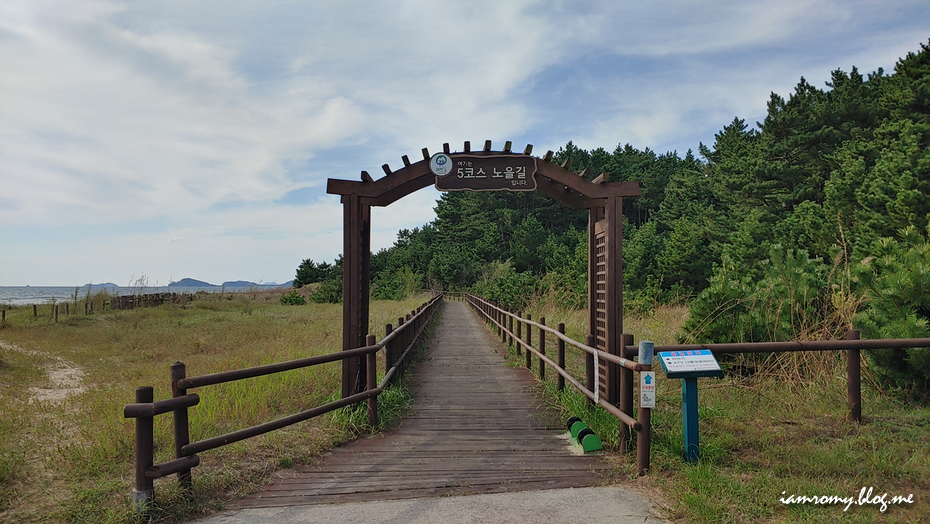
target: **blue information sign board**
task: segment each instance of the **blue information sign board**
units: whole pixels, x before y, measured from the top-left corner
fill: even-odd
[[[667,378],[722,377],[722,371],[719,364],[710,350],[687,350],[683,351],[659,352],[659,359]]]
[[[691,462],[696,462],[699,457],[698,402],[697,377],[722,377],[722,371],[711,350],[686,350],[682,351],[661,352],[658,354],[663,370],[668,378],[682,378],[683,409],[684,457]]]

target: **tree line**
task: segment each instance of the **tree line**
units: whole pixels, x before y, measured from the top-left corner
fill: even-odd
[[[607,172],[610,181],[639,181],[642,196],[624,199],[624,282],[626,302],[636,308],[677,300],[687,301],[691,315],[682,341],[730,342],[834,337],[854,323],[866,337],[927,337],[930,301],[930,47],[921,43],[921,49],[899,60],[891,74],[880,70],[864,76],[857,69],[833,71],[828,84],[820,89],[802,78],[788,97],[772,93],[764,120],[753,127],[737,117],[715,135],[714,144],[699,144],[697,151],[658,153],[624,144],[611,151],[600,148],[586,151],[569,142],[556,153],[554,161],[570,160],[574,170],[594,176]],[[371,256],[373,298],[397,298],[417,288],[470,289],[511,308],[521,308],[534,293],[549,292],[565,307],[583,307],[587,299],[587,212],[570,209],[535,192],[446,192],[437,200],[435,220],[421,227],[401,230],[394,245]],[[905,352],[873,352],[875,367],[895,388],[930,390],[930,351],[916,349]]]

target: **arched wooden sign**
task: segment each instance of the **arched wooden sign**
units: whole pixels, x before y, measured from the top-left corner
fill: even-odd
[[[388,205],[413,192],[431,185],[442,191],[539,191],[573,208],[589,210],[589,331],[599,349],[614,354],[620,354],[622,331],[622,197],[640,195],[638,182],[608,182],[606,172],[589,181],[584,171],[580,175],[570,171],[570,162],[560,165],[552,163],[553,151],[548,151],[542,158],[531,156],[533,146],[527,145],[522,154],[512,152],[509,140],[501,151],[491,151],[491,141],[486,141],[482,150],[473,152],[468,141],[461,152],[452,152],[448,144],[444,144],[442,153],[431,155],[425,147],[422,151],[423,160],[412,164],[406,156],[401,157],[405,166],[393,172],[387,164],[381,166],[386,176],[375,180],[364,170],[359,181],[328,179],[327,193],[340,195],[344,206],[343,297],[343,350],[365,346],[369,313],[371,207]],[[364,390],[364,361],[358,358],[343,365],[343,397]],[[615,366],[602,365],[601,392],[615,404],[619,401],[619,374]]]

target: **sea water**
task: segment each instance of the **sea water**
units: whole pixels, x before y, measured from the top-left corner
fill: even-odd
[[[35,304],[48,304],[54,302],[62,302],[75,301],[80,302],[90,295],[102,292],[120,296],[127,295],[153,294],[164,293],[227,292],[247,292],[253,289],[248,287],[231,287],[213,286],[205,287],[155,286],[138,287],[96,286],[92,287],[86,286],[0,286],[0,305],[17,306]],[[268,290],[271,286],[256,286],[256,289]]]

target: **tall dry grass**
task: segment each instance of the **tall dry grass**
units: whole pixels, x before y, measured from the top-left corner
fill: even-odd
[[[121,417],[123,405],[133,402],[136,386],[153,385],[156,401],[170,397],[169,365],[177,360],[186,363],[188,377],[329,353],[341,349],[342,305],[280,306],[281,291],[201,296],[191,303],[121,311],[95,309],[93,315],[60,316],[58,324],[45,317],[33,320],[31,307],[7,311],[7,326],[0,333],[0,470],[0,520],[35,522],[128,522],[134,519],[129,496],[132,485],[134,422]],[[202,454],[202,466],[195,468],[195,494],[190,500],[178,494],[174,477],[155,481],[161,517],[197,514],[215,508],[222,499],[243,495],[261,485],[276,467],[312,461],[320,452],[355,433],[351,418],[334,421],[332,417],[323,417]],[[239,429],[313,407],[336,397],[341,387],[341,364],[331,364],[197,389],[202,402],[190,410],[191,438],[196,440]],[[414,309],[429,297],[417,296],[404,301],[372,301],[371,332],[381,339],[385,326]],[[156,463],[173,458],[170,414],[155,418]],[[61,388],[54,370],[73,369],[80,387],[69,390],[65,398],[47,400],[43,393]]]

